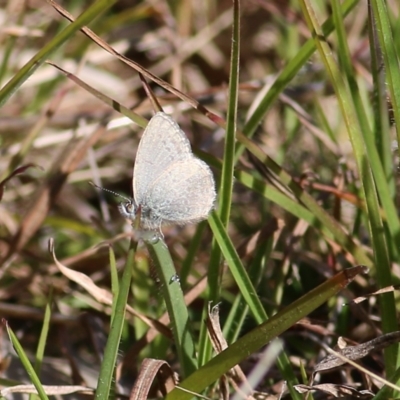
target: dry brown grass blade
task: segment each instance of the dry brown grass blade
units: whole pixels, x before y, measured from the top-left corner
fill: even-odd
[[[306,391],[313,390],[314,386],[313,383],[316,373],[331,370],[347,363],[360,372],[366,375],[377,383],[385,385],[399,392],[400,388],[391,382],[381,376],[374,373],[354,361],[362,358],[374,351],[386,348],[394,343],[398,343],[400,338],[400,331],[397,331],[382,335],[374,339],[356,346],[349,346],[339,351],[335,351],[326,346],[324,346],[329,355],[326,357],[314,367],[312,378],[310,380],[310,385],[303,389],[300,384],[298,390]]]
[[[173,371],[167,362],[162,360],[148,359],[149,358],[143,360],[139,374],[133,387],[130,396],[130,400],[145,400],[149,398],[150,391],[154,380],[158,377],[159,389],[163,396],[170,392],[174,388],[176,384]]]
[[[350,301],[348,304],[359,304],[364,301],[374,296],[380,295],[385,293],[389,293],[397,291],[400,289],[400,285],[390,285],[392,286],[385,287],[383,288],[363,296],[360,296]]]
[[[160,104],[157,98],[154,94],[150,86],[143,75],[144,74],[139,73],[139,76],[142,83],[147,96],[150,100],[153,106],[153,109],[158,112],[158,111],[162,111],[161,105]]]
[[[75,385],[68,386],[68,385],[53,386],[47,385],[43,385],[43,389],[47,395],[52,395],[56,396],[59,395],[63,395],[75,393],[88,394],[93,394],[94,390],[83,386]],[[10,396],[17,393],[32,394],[37,394],[37,391],[34,385],[17,385],[0,390],[0,394],[5,397]]]
[[[214,349],[218,354],[225,350],[228,346],[221,329],[219,315],[219,309],[218,305],[208,309],[208,317],[206,322],[210,339],[212,343]],[[248,393],[253,393],[253,390],[248,383],[246,376],[240,367],[237,364],[231,371],[229,375],[231,376],[230,381],[236,392],[242,392],[241,387],[246,388]],[[243,394],[244,398],[251,400],[255,400],[253,396]],[[221,382],[224,384],[224,381]]]
[[[120,103],[114,99],[107,96],[102,93],[86,83],[73,74],[60,67],[60,66],[50,61],[45,62],[61,72],[69,79],[77,85],[91,94],[96,97],[104,103],[125,115],[142,127],[146,126],[148,121],[142,117]]]
[[[348,385],[338,384],[332,384],[326,383],[312,386],[300,384],[295,386],[296,390],[300,393],[308,393],[312,391],[320,392],[334,396],[336,398],[341,398],[362,399],[371,399],[374,395],[371,391],[367,390],[358,390],[355,388]]]
[[[114,243],[126,238],[130,238],[132,236],[126,232],[121,234],[117,235],[110,239],[102,243],[97,246],[85,249],[81,252],[69,257],[65,258],[60,261],[64,266],[70,266],[78,263],[96,255],[102,252],[108,255],[109,249],[112,245]],[[48,268],[48,272],[50,275],[58,272],[57,266],[52,264]]]
[[[328,355],[314,367],[314,373],[330,370],[340,366],[351,360],[358,360],[366,356],[372,352],[388,347],[393,344],[400,342],[400,331],[397,331],[382,335],[376,338],[361,344],[354,346],[349,346]]]

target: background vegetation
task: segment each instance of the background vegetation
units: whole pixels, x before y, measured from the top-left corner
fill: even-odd
[[[44,1],[11,1],[2,2],[0,41],[0,236],[0,314],[3,319],[1,382],[4,387],[33,382],[41,396],[93,389],[98,398],[131,394],[132,399],[162,396],[176,385],[172,370],[179,374],[181,387],[211,398],[262,394],[271,398],[302,398],[299,383],[309,383],[319,362],[343,335],[349,346],[377,339],[368,349],[368,357],[352,356],[376,377],[346,364],[331,372],[315,375],[315,399],[344,395],[344,383],[369,398],[390,398],[379,377],[396,383],[399,358],[396,342],[397,321],[395,285],[399,275],[400,222],[397,213],[398,141],[400,129],[399,22],[400,4],[395,0],[362,2],[355,0],[326,2],[302,0],[289,2],[254,0],[243,2],[154,1],[132,2],[127,1],[67,2],[63,5]],[[217,205],[209,220],[193,226],[163,228],[164,240],[131,242],[132,228],[118,213],[118,198],[89,186],[90,182],[131,197],[132,171],[140,135],[156,107],[151,100],[151,90],[165,112],[170,113],[188,135],[195,153],[213,167],[219,194]],[[193,395],[175,387],[167,399],[189,399]],[[360,304],[353,299],[372,294]],[[230,370],[240,362],[243,370]],[[209,307],[213,318],[206,323]],[[374,292],[387,287],[386,294]],[[157,375],[160,383],[151,385]]]

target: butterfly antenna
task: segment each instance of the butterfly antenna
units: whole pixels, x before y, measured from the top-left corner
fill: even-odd
[[[97,188],[110,193],[117,197],[120,197],[128,201],[129,202],[133,201],[132,200],[120,194],[105,188],[101,187],[90,181],[89,184],[96,188]]]

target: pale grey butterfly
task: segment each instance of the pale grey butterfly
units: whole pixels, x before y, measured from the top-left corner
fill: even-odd
[[[119,210],[124,217],[134,220],[140,209],[141,227],[146,230],[155,230],[166,224],[177,224],[181,225],[198,222],[207,218],[214,205],[216,196],[214,177],[208,165],[193,155],[189,141],[185,134],[171,117],[162,112],[158,112],[150,120],[140,141],[136,157],[133,173],[133,199],[119,204]]]

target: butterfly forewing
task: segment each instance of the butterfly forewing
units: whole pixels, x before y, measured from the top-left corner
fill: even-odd
[[[184,133],[172,118],[162,112],[158,112],[149,122],[142,137],[138,149],[134,169],[133,185],[134,197],[137,204],[141,205],[148,192],[149,188],[153,187],[154,181],[161,176],[168,167],[177,161],[193,157],[189,141]]]

